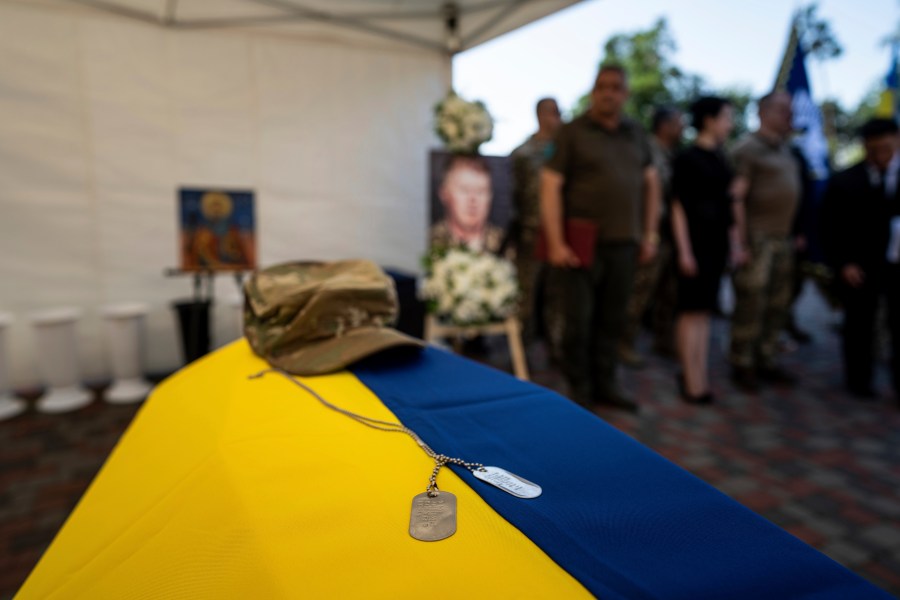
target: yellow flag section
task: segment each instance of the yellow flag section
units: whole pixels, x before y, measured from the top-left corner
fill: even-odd
[[[440,472],[439,487],[458,495],[458,533],[440,542],[418,542],[408,534],[412,497],[424,491],[434,464],[408,435],[374,430],[329,409],[283,377],[273,374],[251,381],[246,377],[267,367],[241,340],[190,366],[161,384],[149,399],[16,598],[21,599],[239,598],[244,599],[458,597],[526,598],[590,597],[584,588],[499,515],[447,468]],[[303,380],[331,403],[368,417],[396,421],[388,409],[351,374],[347,372]]]
[[[875,116],[879,118],[894,118],[895,116],[897,105],[897,100],[895,90],[890,89],[886,89],[879,95],[879,103],[875,109]]]

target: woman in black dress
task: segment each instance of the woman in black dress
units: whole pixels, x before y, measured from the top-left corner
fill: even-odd
[[[676,340],[683,372],[680,382],[682,398],[691,403],[708,404],[713,400],[708,381],[708,362],[711,314],[718,306],[719,286],[729,255],[729,231],[733,224],[733,204],[729,191],[733,175],[721,148],[732,129],[732,107],[726,99],[715,97],[702,97],[691,106],[692,123],[697,132],[694,144],[679,155],[673,165],[671,219],[677,253],[678,277]]]

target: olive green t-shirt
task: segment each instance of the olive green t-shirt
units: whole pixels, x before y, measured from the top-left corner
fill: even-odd
[[[641,219],[644,181],[643,170],[653,162],[647,137],[640,125],[630,119],[623,119],[616,130],[608,130],[585,114],[562,126],[557,136],[554,152],[544,166],[564,176],[563,203],[565,217],[591,220],[598,225],[598,239],[605,241],[639,241],[642,233]]]
[[[746,136],[738,142],[731,154],[736,175],[745,177],[750,184],[745,200],[745,211],[748,232],[785,236],[790,234],[794,218],[799,204],[801,192],[801,183],[799,166],[787,143],[775,144],[766,140],[755,133]]]

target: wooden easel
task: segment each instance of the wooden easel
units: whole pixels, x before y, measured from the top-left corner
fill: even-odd
[[[458,352],[464,339],[470,339],[480,335],[506,335],[515,376],[521,380],[528,381],[529,376],[521,334],[521,326],[517,318],[512,316],[501,322],[491,323],[483,325],[462,326],[442,324],[434,315],[428,314],[426,318],[425,327],[425,340],[431,342],[440,338],[449,338],[453,340],[454,348]]]

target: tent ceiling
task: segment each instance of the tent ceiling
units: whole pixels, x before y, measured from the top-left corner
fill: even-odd
[[[574,4],[581,0],[64,0],[70,4],[78,4],[165,27],[177,29],[249,28],[287,34],[327,36],[342,38],[378,38],[439,52],[456,52],[468,49]]]

